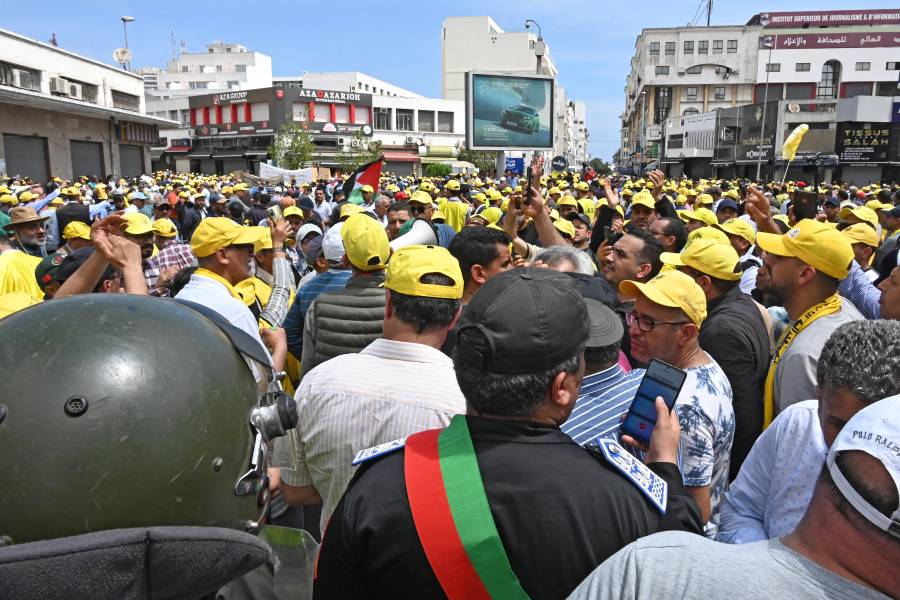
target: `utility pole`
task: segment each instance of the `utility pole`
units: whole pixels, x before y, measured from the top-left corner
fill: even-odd
[[[708,0],[707,5],[707,27],[709,27],[711,22],[711,16],[713,5],[713,0]]]

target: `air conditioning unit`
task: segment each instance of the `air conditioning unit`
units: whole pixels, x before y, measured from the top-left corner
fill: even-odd
[[[83,98],[83,89],[81,84],[69,82],[68,85],[68,94],[70,98],[82,100]]]
[[[69,94],[68,86],[68,82],[60,77],[50,77],[50,91],[52,94],[67,95]]]
[[[414,137],[410,136],[406,136],[405,142],[407,143],[405,144],[414,144],[415,142],[415,141]]]
[[[337,145],[339,146],[343,146],[346,144],[345,139],[346,138],[338,138],[337,141]]]
[[[352,139],[350,143],[351,147],[355,148],[359,148],[361,144],[360,145],[360,141],[356,139]]]

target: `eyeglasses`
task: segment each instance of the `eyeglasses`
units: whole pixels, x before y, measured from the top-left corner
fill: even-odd
[[[637,324],[640,331],[647,333],[652,332],[656,325],[678,325],[689,324],[689,321],[673,322],[667,322],[657,321],[647,316],[632,311],[632,312],[626,314],[625,319],[626,323],[629,327]]]

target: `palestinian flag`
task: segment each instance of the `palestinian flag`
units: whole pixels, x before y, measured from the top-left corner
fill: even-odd
[[[343,189],[346,200],[354,204],[363,205],[363,200],[361,194],[361,188],[365,185],[369,185],[377,192],[383,164],[383,156],[374,161],[361,166],[350,176],[344,184]]]

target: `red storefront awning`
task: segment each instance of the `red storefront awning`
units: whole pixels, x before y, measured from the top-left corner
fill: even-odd
[[[385,162],[419,162],[420,158],[418,152],[412,151],[395,151],[387,150],[383,152]]]
[[[167,153],[185,153],[191,151],[192,148],[189,146],[173,146],[168,147],[165,151]]]

